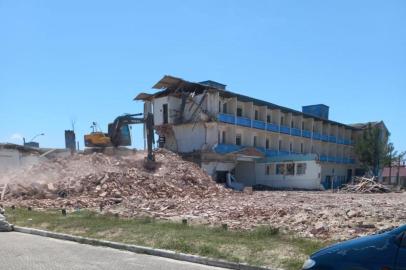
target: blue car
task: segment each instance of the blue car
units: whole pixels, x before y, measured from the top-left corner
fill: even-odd
[[[311,255],[309,259],[304,264],[302,270],[406,270],[406,225],[405,225],[389,231],[377,233],[378,234],[358,238],[333,245],[323,249]]]

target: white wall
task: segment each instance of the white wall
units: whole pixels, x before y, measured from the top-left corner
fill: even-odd
[[[317,161],[295,161],[295,175],[276,175],[275,170],[276,170],[276,164],[282,164],[293,163],[291,162],[272,162],[274,171],[271,171],[270,175],[266,175],[266,163],[257,163],[255,169],[256,180],[256,184],[260,184],[276,188],[286,189],[293,188],[314,190],[318,189],[322,189],[320,182],[319,174],[321,171],[321,166],[315,162]],[[299,163],[306,163],[306,174],[302,175],[297,175],[296,164]]]
[[[192,124],[174,125],[173,128],[177,144],[178,152],[185,153],[191,152],[195,150],[201,150],[206,142],[206,129],[203,123],[196,123],[196,125]]]
[[[164,103],[169,103],[168,97],[166,96],[162,97],[153,99],[153,105],[154,123],[156,125],[162,125],[163,123],[163,110],[162,108]],[[170,114],[169,112],[168,110],[168,114]]]

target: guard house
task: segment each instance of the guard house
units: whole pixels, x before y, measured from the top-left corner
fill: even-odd
[[[155,129],[160,138],[160,145],[196,162],[219,182],[224,181],[227,172],[231,172],[237,180],[247,186],[260,185],[283,189],[302,189],[317,190],[329,188],[346,182],[353,176],[357,167],[357,161],[354,152],[354,142],[361,133],[362,128],[329,120],[329,107],[323,104],[303,106],[302,112],[226,90],[226,85],[209,80],[198,83],[191,82],[171,76],[165,76],[152,87],[158,91],[153,94],[140,93],[134,100],[143,100],[145,112],[153,112]]]

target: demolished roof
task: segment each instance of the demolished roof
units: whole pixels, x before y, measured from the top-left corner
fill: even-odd
[[[311,115],[292,109],[254,98],[226,90],[214,87],[211,85],[209,85],[187,81],[183,79],[168,75],[165,75],[162,79],[155,84],[152,88],[162,90],[153,94],[143,93],[138,94],[134,99],[135,100],[150,101],[154,98],[165,96],[169,94],[176,94],[182,92],[194,92],[197,94],[203,93],[204,91],[213,92],[218,92],[221,97],[229,98],[234,97],[243,102],[252,102],[258,106],[266,106],[272,109],[278,109],[282,111],[309,118],[313,118],[324,122],[346,127],[353,130],[358,130],[359,128],[349,125],[334,121],[321,118]]]

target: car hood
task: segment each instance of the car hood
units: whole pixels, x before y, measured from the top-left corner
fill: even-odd
[[[334,254],[338,255],[345,256],[350,252],[352,257],[356,253],[362,253],[367,252],[370,254],[373,252],[381,252],[387,250],[391,245],[391,241],[394,236],[388,233],[380,234],[362,237],[350,240],[336,244],[320,250],[310,256],[313,258],[329,254]]]

